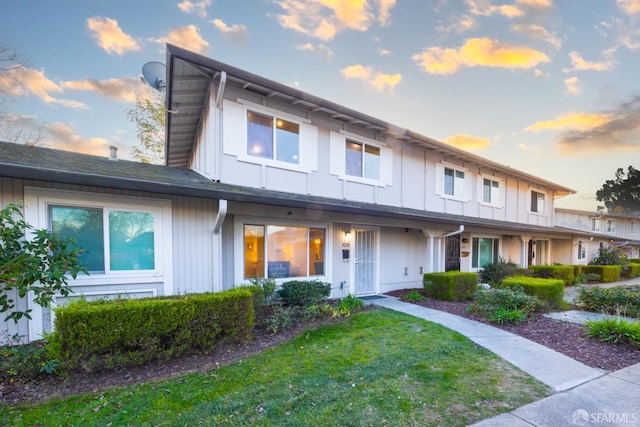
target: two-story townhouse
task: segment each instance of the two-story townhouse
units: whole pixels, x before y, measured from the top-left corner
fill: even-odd
[[[76,237],[80,245],[89,249],[84,259],[91,274],[71,281],[76,297],[137,296],[218,291],[246,283],[251,277],[274,277],[279,282],[294,279],[315,279],[332,283],[332,297],[375,295],[396,289],[421,286],[423,273],[450,270],[476,271],[501,256],[523,265],[570,262],[575,233],[554,227],[554,200],[574,191],[543,179],[505,166],[310,94],[168,44],[166,94],[167,115],[166,166],[149,165],[41,148],[0,143],[0,205],[23,199],[26,219],[32,224]],[[17,303],[33,309],[33,320],[7,326],[9,331],[35,340],[51,327],[51,313],[25,300]]]
[[[623,246],[628,250],[631,258],[640,258],[640,215],[595,212],[560,208],[555,208],[555,226],[580,233],[573,238],[573,248],[572,263],[585,264],[592,260],[596,256],[599,249],[611,245]]]

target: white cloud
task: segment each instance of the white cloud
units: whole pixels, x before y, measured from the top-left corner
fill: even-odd
[[[562,45],[562,40],[556,35],[550,32],[542,26],[535,24],[531,24],[527,25],[523,24],[516,24],[511,27],[514,32],[520,33],[525,35],[531,38],[545,41],[558,50]]]
[[[640,0],[616,0],[619,9],[624,13],[629,15],[633,15],[640,14]]]
[[[211,21],[214,25],[223,35],[227,37],[232,41],[236,43],[241,43],[245,41],[247,34],[247,28],[243,25],[236,24],[229,26],[222,20],[217,18]]]
[[[467,0],[466,2],[471,13],[475,15],[486,16],[501,15],[510,19],[524,16],[525,12],[517,6],[513,5],[501,5],[497,6],[492,4],[491,0]]]
[[[50,136],[46,145],[52,148],[83,153],[86,154],[108,156],[109,150],[109,141],[104,138],[99,137],[87,138],[78,134],[67,124],[57,122],[45,126]]]
[[[61,86],[70,90],[78,90],[91,91],[110,99],[119,100],[132,103],[136,101],[136,95],[141,86],[139,78],[128,77],[123,79],[109,79],[103,80],[89,79],[74,81],[66,81],[61,83]]]
[[[136,51],[142,48],[135,39],[129,35],[124,33],[119,26],[116,20],[109,18],[97,17],[87,18],[87,25],[93,36],[97,41],[99,46],[107,52],[116,54],[121,56],[128,51]]]
[[[296,46],[297,50],[314,52],[321,56],[325,60],[330,62],[333,58],[333,53],[332,49],[325,45],[320,43],[320,44],[315,45],[311,43],[307,43],[305,44],[301,44]]]
[[[581,57],[576,51],[572,51],[569,55],[571,60],[572,68],[566,68],[562,70],[566,73],[567,72],[582,70],[605,71],[610,70],[614,68],[614,63],[610,60],[606,60],[599,62],[588,61]]]
[[[402,78],[401,74],[386,74],[376,71],[371,67],[367,67],[360,65],[352,65],[341,70],[342,75],[347,79],[354,78],[360,80],[368,86],[380,92],[387,90],[391,91],[401,82]]]
[[[564,80],[565,85],[566,87],[566,91],[568,94],[575,95],[579,94],[581,92],[581,88],[579,84],[579,80],[578,78],[574,76],[575,77],[570,77]]]
[[[12,96],[26,96],[31,93],[36,96],[46,103],[56,104],[71,108],[82,109],[88,109],[87,105],[78,101],[63,99],[55,97],[51,94],[60,94],[64,92],[64,88],[45,76],[44,71],[27,68],[17,68],[7,72],[8,79],[0,79],[0,86],[5,82],[17,81],[21,84],[4,87],[0,87],[0,90],[5,92]]]
[[[195,13],[202,17],[207,17],[207,9],[211,4],[211,0],[207,0],[197,1],[193,2],[189,0],[184,0],[177,4],[177,7],[183,12],[188,14]]]

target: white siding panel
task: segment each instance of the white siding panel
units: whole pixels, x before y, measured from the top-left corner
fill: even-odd
[[[301,165],[305,170],[314,171],[318,171],[318,127],[303,123],[300,126],[300,135],[301,161]]]
[[[345,146],[346,140],[344,135],[334,132],[330,132],[330,173],[334,175],[340,176],[345,173]]]
[[[420,288],[422,284],[422,274],[420,274],[420,266],[425,274],[427,270],[427,240],[420,230],[409,228],[381,228],[380,233],[380,294],[394,290],[408,288]]]
[[[243,151],[246,146],[246,110],[244,106],[224,99],[223,106],[223,153],[238,157],[244,155]]]

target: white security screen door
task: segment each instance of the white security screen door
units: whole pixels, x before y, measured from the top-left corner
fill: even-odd
[[[355,271],[355,291],[356,295],[368,295],[376,293],[376,259],[375,230],[359,229],[355,231],[355,251],[354,255]]]

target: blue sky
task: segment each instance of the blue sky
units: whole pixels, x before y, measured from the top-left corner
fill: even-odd
[[[138,145],[134,127],[125,113],[146,90],[139,80],[142,65],[149,61],[165,61],[164,43],[169,42],[278,81],[512,167],[577,190],[578,194],[557,200],[559,207],[589,210],[596,209],[595,191],[621,167],[640,166],[640,0],[246,0],[140,0],[80,1],[23,0],[4,3],[0,21],[0,45],[16,53],[24,68],[11,72],[23,85],[4,90],[0,105],[0,127],[6,139],[18,129],[47,137],[41,145],[108,156],[108,145],[118,145],[120,157],[130,158],[131,147]]]

